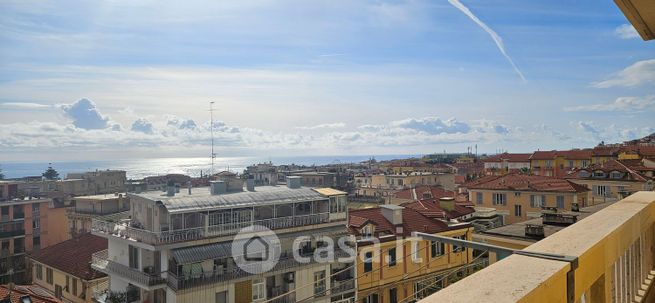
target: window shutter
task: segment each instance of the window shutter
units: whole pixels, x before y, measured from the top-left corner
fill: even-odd
[[[541,207],[545,207],[546,205],[546,196],[544,195],[542,195],[541,206]]]
[[[596,185],[592,185],[592,194],[597,194],[598,192],[598,186]]]
[[[492,196],[492,202],[495,204],[497,201],[497,194],[494,193]]]

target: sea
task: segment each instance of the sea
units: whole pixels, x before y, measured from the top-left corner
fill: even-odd
[[[211,167],[211,158],[186,157],[184,158],[160,158],[138,159],[110,160],[84,161],[52,162],[53,168],[58,171],[61,178],[65,178],[68,173],[111,169],[116,170],[126,170],[128,179],[140,179],[145,177],[175,173],[188,175],[195,177],[210,173]],[[361,156],[350,155],[346,156],[312,156],[290,157],[222,157],[214,159],[214,172],[227,170],[240,173],[248,166],[259,163],[271,162],[275,165],[293,164],[310,166],[317,165],[355,163],[365,161],[372,157],[379,161],[415,157],[421,155],[385,155]],[[51,163],[45,162],[0,162],[0,168],[6,179],[30,176],[40,176]]]

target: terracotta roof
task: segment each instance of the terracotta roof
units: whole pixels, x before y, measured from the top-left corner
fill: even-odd
[[[646,182],[648,178],[637,171],[640,170],[655,170],[655,168],[648,168],[641,166],[641,160],[611,160],[600,164],[596,164],[583,168],[575,170],[566,176],[564,177],[567,179],[612,179],[610,173],[616,171],[624,173],[623,177],[619,180],[636,181]],[[593,171],[602,171],[606,173],[604,177],[593,176]],[[588,177],[580,177],[580,171],[584,171],[588,173]],[[634,164],[635,168],[632,167]]]
[[[472,181],[465,186],[469,189],[479,189],[502,190],[525,191],[548,192],[585,192],[589,190],[585,187],[574,183],[570,181],[552,177],[531,175],[515,174],[508,174],[501,176],[488,176]]]
[[[617,155],[620,149],[617,147],[599,146],[592,148],[592,155],[595,156],[604,156],[608,157]]]
[[[400,199],[409,199],[413,200],[422,199],[425,193],[429,193],[432,198],[451,197],[455,196],[454,192],[446,190],[441,187],[437,186],[416,186],[418,187],[403,190],[395,193],[394,196]]]
[[[77,238],[71,239],[43,249],[31,255],[30,258],[38,262],[52,267],[70,274],[83,280],[91,280],[107,276],[105,274],[92,269],[90,265],[93,253],[104,250],[108,248],[107,239],[87,233]]]
[[[533,154],[527,153],[501,153],[503,154],[499,154],[491,156],[482,161],[487,162],[501,162],[505,161],[510,162],[529,162],[532,155]]]
[[[445,223],[439,220],[432,218],[427,215],[412,208],[406,207],[402,208],[402,232],[398,234],[394,225],[385,218],[380,207],[366,209],[350,210],[349,215],[349,220],[348,225],[354,235],[359,235],[359,229],[362,225],[354,224],[357,222],[361,222],[361,218],[365,218],[375,225],[375,236],[389,235],[410,236],[413,231],[427,232],[432,234],[449,230],[464,228],[470,226],[464,225],[459,225],[455,227],[450,227]]]
[[[21,303],[26,302],[21,299],[28,296],[32,303],[63,303],[63,301],[57,299],[46,291],[46,290],[40,287],[32,285],[14,285],[14,286],[9,297],[9,289],[7,285],[2,285],[0,288],[0,300],[5,300],[9,298],[11,303]]]
[[[635,145],[630,145],[628,146],[624,146],[619,149],[624,152],[633,152],[638,154],[643,157],[650,157],[655,156],[655,146]]]
[[[556,151],[557,150],[549,151],[537,151],[533,153],[530,157],[531,160],[551,160],[557,157],[562,157],[569,160],[580,160],[591,159],[593,153],[591,149],[576,149],[572,150]]]
[[[453,210],[448,210],[442,207],[439,199],[424,199],[419,201],[404,203],[402,206],[413,209],[420,212],[422,214],[432,218],[436,218],[448,220],[452,219],[456,219],[463,216],[468,215],[476,211],[472,208],[464,206],[459,203],[455,203]]]

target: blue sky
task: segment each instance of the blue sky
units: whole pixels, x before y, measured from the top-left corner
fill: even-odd
[[[477,143],[480,151],[493,152],[499,149],[518,151],[592,146],[601,141],[616,142],[655,133],[655,42],[641,41],[612,1],[447,1],[8,1],[0,2],[0,158],[8,161],[177,156],[200,156],[207,153],[209,138],[209,101],[215,101],[216,133],[219,153],[226,156],[386,154],[464,151]]]

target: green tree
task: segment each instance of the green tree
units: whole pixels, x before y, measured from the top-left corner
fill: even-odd
[[[58,179],[59,175],[59,174],[52,166],[50,162],[47,170],[41,175],[48,180],[53,180]]]

